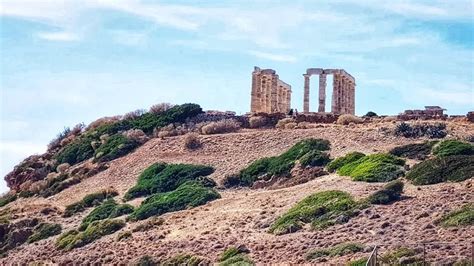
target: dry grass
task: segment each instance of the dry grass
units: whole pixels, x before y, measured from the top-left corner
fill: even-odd
[[[268,122],[268,119],[265,117],[258,116],[254,116],[249,118],[249,122],[250,128],[259,128],[267,126]]]
[[[360,118],[356,116],[348,114],[344,114],[338,117],[337,124],[346,125],[348,125],[352,123],[357,124],[359,124],[363,123],[363,119]]]
[[[160,104],[156,104],[150,107],[149,112],[155,114],[160,114],[172,108],[175,105],[173,105],[169,103],[158,103]]]
[[[238,131],[240,128],[240,123],[233,119],[225,119],[223,120],[218,121],[214,122],[211,122],[205,125],[201,128],[201,133],[207,135],[214,134],[218,134],[234,132]]]
[[[297,124],[296,123],[296,121],[292,118],[286,118],[279,120],[277,124],[276,123],[276,128],[283,129],[287,128],[286,127],[286,124],[293,123]]]

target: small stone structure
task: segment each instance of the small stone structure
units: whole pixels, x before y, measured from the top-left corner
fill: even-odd
[[[274,69],[261,69],[258,67],[254,67],[254,71],[252,73],[251,107],[251,113],[289,113],[291,106],[291,86],[288,84],[280,80]]]
[[[310,77],[313,75],[319,75],[319,103],[318,112],[325,112],[326,98],[326,76],[332,74],[333,76],[333,84],[332,101],[331,112],[335,114],[355,114],[355,79],[343,69],[333,69],[309,68],[304,75],[304,99],[303,110],[305,114],[310,112],[309,104],[310,94]]]
[[[443,112],[447,110],[441,107],[437,106],[425,106],[425,110],[406,110],[402,113],[398,115],[398,118],[402,120],[407,120],[420,119],[424,120],[429,119],[447,119],[447,115]]]

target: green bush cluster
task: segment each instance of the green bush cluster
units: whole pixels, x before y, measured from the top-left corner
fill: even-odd
[[[92,222],[85,230],[81,232],[76,230],[72,230],[65,233],[60,236],[56,243],[56,247],[59,249],[71,250],[72,249],[84,246],[104,236],[112,234],[121,229],[125,226],[125,222],[120,220],[114,220],[106,219],[108,220],[96,221]]]
[[[167,266],[185,265],[190,266],[196,266],[201,265],[201,263],[205,260],[202,258],[194,255],[188,254],[181,254],[170,258],[160,263],[160,265]]]
[[[384,254],[380,257],[381,262],[390,265],[399,265],[399,259],[403,257],[410,258],[408,257],[413,257],[418,254],[417,253],[414,249],[412,249],[404,247],[400,247],[400,248]],[[413,258],[413,262],[419,261],[421,259],[417,258]]]
[[[391,203],[400,199],[401,194],[403,191],[404,185],[402,181],[398,180],[394,180],[387,184],[380,190],[376,192],[368,197],[368,202],[372,204],[387,204]]]
[[[430,155],[433,147],[436,143],[439,143],[436,141],[425,141],[427,142],[410,144],[396,147],[389,151],[389,153],[395,156],[413,159],[423,160]]]
[[[343,243],[333,247],[324,249],[318,249],[310,251],[306,256],[306,260],[313,260],[317,258],[329,256],[332,257],[337,256],[341,256],[354,253],[361,252],[364,250],[364,246],[360,244],[356,243]]]
[[[426,185],[439,183],[448,181],[455,182],[459,182],[470,178],[474,176],[474,155],[451,155],[453,156],[437,157],[424,161],[416,165],[407,173],[406,178],[412,181],[413,184],[418,185]]]
[[[145,113],[134,119],[127,119],[118,121],[114,123],[102,125],[95,129],[86,132],[72,142],[63,147],[55,157],[58,163],[68,163],[72,165],[91,158],[95,155],[98,155],[92,146],[92,143],[100,141],[100,136],[107,134],[113,138],[108,144],[106,143],[102,149],[103,156],[99,156],[101,161],[114,159],[124,155],[131,151],[140,144],[133,142],[125,142],[117,133],[121,131],[125,131],[131,129],[141,129],[147,134],[151,134],[156,127],[163,127],[173,123],[182,123],[189,119],[203,112],[201,108],[198,104],[184,104],[175,106],[159,114],[149,113]]]
[[[220,255],[219,261],[219,265],[222,266],[238,265],[243,266],[248,266],[255,265],[251,259],[247,256],[248,251],[244,251],[238,248],[234,247],[231,247],[227,249]]]
[[[358,152],[351,152],[342,157],[337,158],[330,162],[327,166],[327,170],[330,172],[334,172],[338,169],[347,164],[351,163],[360,159],[361,158],[366,156],[365,154]]]
[[[330,149],[330,145],[329,141],[321,139],[306,139],[297,143],[287,151],[279,156],[263,158],[256,161],[251,164],[246,168],[240,171],[236,185],[247,186],[251,186],[256,181],[266,175],[265,179],[274,176],[288,176],[291,170],[294,166],[297,160],[304,159],[304,164],[309,165],[313,164],[318,165],[323,165],[328,162],[328,155],[322,152]]]
[[[27,242],[29,243],[33,243],[43,239],[49,238],[49,237],[60,234],[62,229],[61,225],[58,224],[42,223],[35,227],[33,234],[28,238]]]
[[[437,221],[435,222],[445,227],[449,227],[466,226],[474,225],[474,204],[467,204],[463,206],[458,210],[453,211],[447,214]]]
[[[17,195],[15,194],[7,194],[1,197],[0,198],[0,207],[2,207],[16,200],[17,199]]]
[[[114,135],[113,135],[103,144],[95,151],[94,155],[96,161],[101,162],[105,162],[110,161],[125,155],[129,153],[141,144],[137,140],[130,139],[119,133]]]
[[[174,190],[168,192],[158,193],[149,197],[130,215],[130,219],[135,220],[142,220],[152,216],[159,215],[169,212],[177,211],[202,205],[206,204],[206,203],[215,199],[220,198],[220,196],[218,192],[211,188],[203,186],[201,182],[195,181],[187,181]]]
[[[348,262],[346,265],[347,266],[366,266],[368,259],[369,258],[366,257],[362,258]]]
[[[156,193],[167,192],[174,190],[185,182],[191,180],[195,180],[209,175],[215,171],[211,166],[181,164],[174,164],[156,163],[144,170],[144,172],[139,177],[136,185],[130,189],[129,189],[124,198],[127,200],[143,196],[151,195]]]
[[[133,212],[134,208],[130,205],[126,204],[120,205],[116,203],[114,199],[108,199],[89,213],[83,220],[79,228],[80,231],[85,230],[92,222],[106,219],[119,217]]]
[[[324,228],[336,223],[336,218],[342,216],[349,217],[353,216],[353,210],[360,206],[352,197],[350,194],[340,191],[324,191],[313,194],[307,197],[298,203],[287,212],[278,218],[272,225],[269,232],[279,235],[298,231],[302,228],[304,224],[311,223],[313,228]]]
[[[456,155],[474,155],[474,145],[469,143],[457,140],[445,140],[434,147],[433,152],[433,154],[439,157],[451,156]]]
[[[404,170],[403,167],[406,162],[402,159],[389,154],[373,154],[362,157],[359,159],[345,164],[337,170],[338,175],[351,176],[353,181],[380,182],[387,182],[396,179],[404,174]]]
[[[113,190],[102,190],[102,191],[86,195],[81,201],[74,203],[70,205],[67,205],[65,211],[63,215],[65,217],[69,217],[75,214],[76,213],[81,212],[88,208],[99,205],[102,202],[106,199],[114,197],[118,195],[117,191]]]

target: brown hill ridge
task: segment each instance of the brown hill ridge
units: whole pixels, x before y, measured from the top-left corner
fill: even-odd
[[[353,254],[325,258],[313,261],[314,263],[337,264],[368,256],[375,245],[381,245],[381,253],[403,246],[422,247],[421,242],[438,242],[426,247],[426,258],[433,262],[453,262],[470,256],[474,237],[474,226],[445,228],[432,223],[441,216],[466,204],[474,202],[474,182],[472,178],[459,183],[446,183],[417,187],[406,181],[404,193],[405,198],[390,205],[372,205],[346,223],[316,231],[306,228],[295,233],[277,236],[267,232],[272,222],[302,199],[316,192],[328,190],[341,190],[349,193],[357,199],[364,198],[382,187],[382,183],[356,182],[336,174],[329,174],[299,185],[271,190],[242,188],[220,189],[221,198],[196,208],[161,215],[165,222],[147,231],[133,233],[132,237],[118,241],[116,236],[121,232],[131,229],[144,222],[130,222],[120,232],[103,237],[88,245],[68,251],[58,250],[55,245],[58,235],[32,244],[25,244],[8,252],[7,257],[0,259],[0,264],[22,264],[35,261],[55,264],[88,263],[130,264],[147,255],[159,260],[183,253],[195,254],[214,262],[228,246],[244,245],[250,250],[249,256],[255,263],[307,263],[305,256],[310,249],[327,248],[341,243],[356,242],[365,245],[364,250]],[[21,198],[0,209],[10,211],[13,221],[35,217],[62,225],[64,231],[78,227],[86,212],[64,219],[60,214],[67,205],[78,201],[88,194],[113,186],[122,198],[128,189],[134,186],[141,172],[155,162],[201,164],[213,166],[216,170],[210,177],[221,185],[227,175],[234,174],[254,161],[263,157],[279,155],[300,140],[311,138],[320,138],[330,140],[332,147],[330,153],[333,159],[352,151],[358,151],[368,154],[387,151],[396,146],[422,141],[420,138],[403,138],[384,133],[380,128],[394,128],[392,122],[344,126],[331,124],[309,129],[247,129],[234,133],[200,136],[202,148],[192,151],[183,149],[184,136],[153,138],[128,155],[109,162],[108,169],[84,179],[79,183],[49,198]],[[464,137],[474,134],[474,124],[447,122],[449,137]],[[133,200],[131,204],[138,206],[141,200]]]

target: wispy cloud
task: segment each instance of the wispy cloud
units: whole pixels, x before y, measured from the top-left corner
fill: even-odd
[[[35,35],[40,38],[51,41],[66,41],[64,42],[76,41],[80,39],[80,36],[77,34],[70,32],[39,32]]]
[[[248,51],[249,54],[255,56],[259,58],[265,59],[273,61],[282,62],[293,63],[297,61],[297,58],[293,56],[289,55],[275,54],[266,52],[256,51]]]

